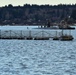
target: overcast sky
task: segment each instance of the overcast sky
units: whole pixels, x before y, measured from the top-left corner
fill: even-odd
[[[46,5],[44,4],[54,5],[61,4],[59,3],[66,4],[75,4],[76,2],[76,0],[0,0],[0,6],[4,6],[10,4],[15,5],[13,6],[21,5],[22,6],[27,3],[28,4],[35,4],[42,5],[40,4]]]

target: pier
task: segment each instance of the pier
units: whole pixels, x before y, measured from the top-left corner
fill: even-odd
[[[57,36],[59,37],[61,35],[61,31],[56,32],[58,31],[46,30],[38,30],[32,29],[34,30],[0,30],[0,39],[19,39],[32,40],[49,40],[49,39],[54,37]]]
[[[72,40],[71,39],[73,40],[74,39],[72,35],[71,34],[71,30],[68,29],[63,30],[65,29],[55,29],[45,28],[41,28],[37,26],[1,26],[0,29],[0,39],[14,39],[27,40],[47,40],[51,39],[56,40],[70,40],[68,39]],[[66,31],[68,30],[68,32]]]

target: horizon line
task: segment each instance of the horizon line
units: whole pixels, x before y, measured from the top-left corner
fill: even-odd
[[[32,4],[28,3],[21,5],[16,5],[9,3],[11,4],[8,4],[0,6],[1,7],[12,5],[13,6],[19,6],[30,5],[30,6],[35,5],[41,6],[42,5],[47,5],[52,6],[63,5],[76,5],[76,3],[72,3],[66,4],[68,3],[63,4],[65,3],[53,4]]]

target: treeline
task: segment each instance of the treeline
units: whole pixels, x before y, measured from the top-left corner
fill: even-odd
[[[48,20],[51,22],[59,22],[64,19],[69,17],[70,15],[70,17],[73,21],[74,23],[76,20],[76,4],[74,5],[61,5],[63,4],[57,5],[53,5],[55,6],[49,5],[34,5],[26,4],[23,6],[14,6],[10,4],[8,6],[0,7],[0,25],[18,25],[16,24],[21,25],[37,25],[46,24]]]

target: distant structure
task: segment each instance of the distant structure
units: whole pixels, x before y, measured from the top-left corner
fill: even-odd
[[[70,27],[70,25],[73,25],[72,19],[70,17],[69,15],[69,17],[64,19],[63,21],[62,19],[59,25],[59,29],[76,29],[74,27]]]

